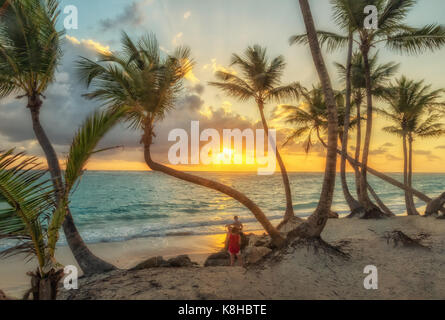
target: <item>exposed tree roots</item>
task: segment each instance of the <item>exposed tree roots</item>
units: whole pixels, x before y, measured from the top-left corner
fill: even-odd
[[[374,206],[370,209],[365,211],[362,210],[354,212],[347,216],[347,218],[358,218],[366,220],[377,219],[381,219],[388,218],[388,215],[386,214],[376,206]]]
[[[410,248],[414,248],[428,250],[431,248],[422,244],[421,245],[421,241],[426,239],[430,236],[429,235],[424,233],[420,233],[416,239],[411,238],[401,231],[397,230],[396,230],[389,232],[385,232],[383,238],[386,239],[388,244],[393,243],[393,247],[398,247],[400,245],[403,247]]]
[[[347,260],[351,257],[349,254],[342,251],[341,248],[344,246],[341,244],[337,246],[332,245],[326,242],[321,238],[299,238],[292,242],[290,246],[297,249],[303,248],[307,248],[308,251],[312,249],[314,253],[318,255],[321,252],[327,255],[333,256],[340,257]]]

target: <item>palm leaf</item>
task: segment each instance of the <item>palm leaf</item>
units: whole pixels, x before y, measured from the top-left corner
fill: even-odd
[[[40,165],[34,157],[27,157],[22,153],[14,154],[13,149],[5,152],[0,152],[0,192],[2,200],[6,201],[10,208],[0,211],[0,238],[7,238],[19,240],[23,242],[14,247],[2,252],[3,255],[8,255],[26,252],[29,254],[35,254],[38,260],[41,269],[47,264],[45,237],[45,233],[41,218],[42,214],[47,215],[50,210],[54,208],[53,203],[54,193],[52,185],[49,181],[42,179],[46,172],[40,169]]]

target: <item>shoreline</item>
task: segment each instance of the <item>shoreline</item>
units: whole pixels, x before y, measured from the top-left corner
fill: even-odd
[[[284,251],[276,251],[257,265],[253,265],[246,268],[236,267],[211,267],[153,268],[138,270],[120,270],[100,275],[79,279],[79,290],[61,291],[59,299],[90,300],[245,300],[306,300],[310,299],[337,300],[350,299],[354,300],[445,299],[445,278],[442,273],[445,263],[445,238],[443,221],[432,217],[406,216],[379,220],[339,219],[329,220],[322,236],[324,241],[337,249],[333,250],[316,241],[294,243]],[[365,268],[371,265],[378,269],[378,290],[367,290],[364,286]],[[402,232],[412,239],[419,239],[422,247],[415,247],[393,240],[388,240],[388,234]],[[338,250],[344,253],[339,256]]]
[[[370,264],[385,265],[384,280],[392,282],[405,275],[410,285],[409,291],[414,289],[409,282],[433,282],[433,278],[439,276],[440,265],[445,262],[445,252],[443,248],[445,241],[444,226],[436,219],[417,216],[397,216],[392,218],[379,220],[342,219],[330,219],[322,235],[323,239],[333,246],[346,244],[345,251],[352,254],[351,267],[342,262],[338,265],[332,264],[330,268],[335,271],[335,277],[329,272],[323,280],[317,278],[328,271],[324,269],[325,259],[313,255],[305,248],[303,258],[300,253],[297,259],[282,266],[274,266],[280,270],[284,268],[289,269],[282,275],[289,278],[289,274],[296,273],[294,281],[310,290],[322,287],[317,281],[327,281],[326,286],[336,282],[337,289],[346,290],[341,281],[345,273],[354,273],[359,280],[358,284],[362,283],[363,267]],[[126,270],[151,257],[162,256],[166,259],[186,254],[193,261],[198,263],[200,267],[173,269],[169,268],[142,270],[141,274],[150,276],[151,281],[159,276],[167,282],[169,274],[174,280],[172,286],[185,286],[188,280],[178,276],[182,273],[185,278],[192,275],[193,279],[210,283],[208,291],[214,281],[216,287],[229,280],[234,271],[238,281],[244,281],[243,275],[246,271],[242,268],[212,267],[202,267],[207,257],[211,254],[222,250],[225,234],[201,235],[175,236],[164,238],[142,238],[119,242],[98,243],[88,245],[92,252],[122,270],[102,277],[121,277],[122,273],[132,275]],[[0,260],[0,288],[10,297],[20,298],[29,287],[29,279],[25,272],[32,271],[36,264],[32,261],[25,263],[23,256],[16,256],[11,258]],[[394,247],[383,238],[385,232],[399,230],[414,238],[423,233],[430,235],[426,243],[431,244],[433,256],[420,260],[418,254],[422,252],[400,247]],[[58,247],[56,255],[57,260],[64,265],[77,265],[68,247]],[[445,284],[431,293],[426,289],[416,289],[415,293],[419,298],[421,290],[440,298],[445,298]],[[262,292],[269,290],[280,296],[280,289],[274,286],[275,278]],[[158,299],[156,293],[150,291],[150,293],[144,293],[143,298]],[[305,296],[293,296],[290,289],[283,298],[308,298]],[[236,298],[241,299],[258,299],[250,293]],[[305,282],[296,275],[302,272],[308,277]],[[120,290],[122,299],[128,298],[123,288],[111,290]],[[169,291],[167,298],[175,298],[177,293]],[[226,292],[221,292],[221,297],[218,293],[215,297],[224,299]],[[104,298],[110,298],[107,290],[104,286]],[[80,278],[79,281],[90,281],[90,278]],[[363,295],[362,290],[352,294]],[[264,232],[247,232],[246,233],[264,234]],[[388,298],[386,294],[378,297]],[[342,281],[350,281],[346,278]],[[326,297],[320,293],[320,297]],[[259,283],[255,285],[264,286]],[[388,261],[392,261],[388,266]],[[101,299],[101,294],[97,293]]]

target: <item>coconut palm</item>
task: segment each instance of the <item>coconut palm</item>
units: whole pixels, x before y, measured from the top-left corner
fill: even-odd
[[[401,137],[403,142],[404,162],[404,184],[412,188],[413,144],[415,138],[425,138],[438,137],[445,134],[445,126],[442,121],[443,114],[433,110],[440,106],[445,106],[445,103],[439,101],[440,97],[444,90],[431,90],[431,85],[424,85],[424,81],[412,81],[403,76],[390,87],[384,97],[388,104],[388,109],[377,110],[395,124],[384,128],[384,130],[392,134],[395,134]],[[405,199],[408,215],[418,215],[414,202],[412,191],[405,191]]]
[[[300,94],[303,98],[302,106],[298,107],[294,106],[283,106],[287,115],[286,120],[288,123],[294,125],[295,129],[287,138],[286,143],[292,140],[298,139],[307,134],[304,145],[307,154],[313,145],[313,135],[321,143],[323,147],[327,148],[327,144],[323,139],[328,127],[327,113],[326,102],[325,104],[323,93],[320,87],[315,87],[310,91],[303,87]],[[335,91],[338,111],[338,124],[339,142],[344,141],[344,135],[346,131],[344,123],[345,118],[344,116],[345,112],[344,99],[342,93]],[[372,187],[368,183],[368,189],[384,212],[388,217],[394,214],[384,204]],[[359,213],[360,207],[350,193],[346,192],[344,197],[350,208],[356,208],[352,211],[351,216]],[[353,118],[351,119],[349,128],[354,130],[362,119]],[[349,154],[345,154],[343,150],[338,152],[341,156],[345,155],[347,159]],[[357,170],[358,166],[348,159],[354,169]]]
[[[269,136],[269,128],[264,111],[266,104],[273,101],[279,102],[288,99],[293,99],[298,97],[298,83],[294,83],[286,85],[282,85],[281,80],[286,64],[283,56],[278,56],[271,60],[267,55],[267,49],[257,45],[247,47],[243,55],[233,54],[231,60],[231,67],[235,66],[240,68],[242,76],[238,76],[232,72],[222,71],[217,71],[215,74],[220,82],[209,82],[209,84],[220,89],[229,95],[236,98],[241,101],[255,100],[261,116],[262,123],[266,136]],[[286,211],[284,217],[285,222],[294,216],[291,189],[287,172],[280,153],[277,148],[276,156],[281,172],[286,194]]]
[[[284,240],[276,228],[272,225],[263,212],[258,206],[243,194],[232,188],[214,181],[179,171],[154,161],[151,156],[151,147],[155,133],[155,126],[173,109],[182,89],[182,82],[184,78],[192,69],[194,63],[190,57],[190,49],[183,47],[179,47],[170,55],[163,55],[160,50],[155,36],[150,34],[142,37],[137,43],[133,42],[127,34],[123,32],[121,52],[106,54],[99,54],[98,62],[83,58],[78,62],[79,76],[88,86],[94,88],[84,97],[101,101],[110,110],[119,110],[124,107],[128,108],[123,118],[134,128],[141,130],[142,137],[141,142],[144,146],[144,158],[149,168],[188,182],[212,189],[223,193],[235,199],[248,208],[271,236],[275,245],[280,246],[284,244]]]
[[[62,32],[57,30],[58,16],[59,16],[58,1],[54,0],[11,0],[0,21],[0,99],[17,93],[18,97],[27,99],[27,108],[31,114],[32,124],[35,135],[46,157],[51,178],[55,188],[58,203],[60,203],[65,194],[60,166],[57,155],[45,131],[40,122],[40,116],[43,106],[44,93],[48,87],[54,80],[54,75],[62,54],[60,43]],[[71,251],[85,274],[108,271],[114,268],[91,253],[82,239],[75,225],[69,207],[66,207],[66,216],[63,224],[63,228]]]
[[[55,234],[50,230],[46,231],[46,220],[51,224],[64,215],[63,210],[54,210],[54,190],[50,182],[41,178],[47,173],[43,170],[35,157],[27,157],[22,153],[16,153],[12,150],[0,153],[0,201],[8,204],[5,209],[0,210],[0,239],[10,239],[15,240],[17,244],[12,247],[1,252],[1,256],[9,256],[20,253],[35,256],[39,266],[35,273],[29,273],[32,277],[32,288],[35,299],[55,299],[55,291],[51,290],[51,286],[58,283],[61,278],[61,272],[54,269],[54,250],[48,242]]]
[[[313,59],[321,83],[327,106],[328,132],[328,143],[325,173],[319,203],[314,213],[309,217],[307,221],[301,224],[294,230],[289,233],[288,238],[296,237],[319,238],[327,222],[331,209],[335,185],[337,152],[338,126],[338,122],[337,107],[334,93],[331,82],[321,51],[310,7],[307,0],[299,0],[301,10],[307,32],[309,45]]]
[[[363,99],[366,94],[366,83],[364,75],[364,67],[363,58],[361,52],[357,51],[353,55],[351,61],[351,89],[354,106],[356,109],[356,119],[362,119],[361,110]],[[400,65],[392,62],[382,64],[378,64],[378,53],[372,56],[369,59],[370,64],[373,96],[379,99],[385,90],[385,86],[391,78],[397,71]],[[356,131],[355,158],[357,162],[360,160],[360,155],[362,138],[361,121],[357,122]],[[339,63],[334,63],[337,69],[341,79],[347,83],[347,67]],[[355,172],[356,190],[360,200],[360,172],[359,167],[354,167]]]
[[[67,167],[65,173],[65,193],[61,204],[56,205],[58,201],[55,190],[50,181],[45,179],[46,171],[41,169],[40,165],[35,157],[27,157],[22,153],[14,154],[13,150],[5,152],[0,152],[0,202],[6,202],[8,207],[0,211],[0,239],[10,239],[18,241],[14,246],[1,252],[0,255],[6,257],[19,254],[26,254],[35,257],[38,263],[37,271],[28,273],[31,277],[31,288],[25,296],[27,296],[32,292],[34,300],[51,300],[56,299],[58,284],[63,275],[63,270],[55,258],[56,247],[59,237],[59,230],[65,218],[65,208],[69,202],[69,197],[76,183],[83,173],[83,169],[91,155],[104,150],[95,150],[99,141],[122,117],[122,113],[106,112],[97,112],[88,117],[83,125],[78,131],[73,140],[67,160]]]
[[[368,213],[378,215],[375,205],[371,202],[367,193],[367,168],[373,121],[373,107],[372,84],[369,57],[370,49],[380,44],[384,45],[389,49],[403,53],[418,54],[426,51],[440,49],[445,43],[445,28],[436,24],[432,24],[417,28],[404,24],[404,20],[410,10],[418,2],[415,0],[334,0],[337,22],[343,27],[347,26],[348,31],[354,30],[355,38],[363,57],[365,73],[367,108],[367,122],[364,146],[362,156],[360,182],[360,200]],[[338,48],[346,44],[348,37],[330,32],[319,31],[319,36],[321,41],[331,48]],[[363,9],[368,5],[375,5],[379,13],[377,30],[365,28],[364,23],[366,16]],[[306,35],[294,38],[297,43],[307,42]]]

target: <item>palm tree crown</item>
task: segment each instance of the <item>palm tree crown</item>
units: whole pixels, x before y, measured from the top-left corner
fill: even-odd
[[[54,79],[54,74],[62,54],[59,39],[63,32],[57,30],[56,26],[59,13],[57,1],[49,0],[11,0],[9,6],[4,12],[0,21],[0,98],[15,93],[28,97],[40,96]]]
[[[388,109],[378,109],[378,112],[385,116],[395,124],[384,128],[385,131],[402,136],[410,134],[423,138],[432,137],[437,137],[445,133],[445,127],[441,120],[443,113],[442,107],[444,107],[445,103],[439,101],[441,94],[445,92],[443,89],[435,90],[431,90],[431,85],[424,85],[424,81],[418,81],[410,80],[403,76],[395,82],[396,83],[389,88],[383,98],[388,102]]]
[[[122,52],[108,53],[99,53],[98,62],[82,57],[78,64],[79,77],[88,85],[95,88],[84,96],[87,98],[102,101],[103,105],[115,110],[127,107],[126,117],[134,128],[142,128],[158,119],[162,119],[168,111],[173,109],[182,87],[182,81],[187,73],[191,71],[194,64],[190,57],[190,50],[185,47],[178,47],[172,55],[162,55],[157,41],[154,35],[149,34],[141,38],[137,43],[133,42],[127,34],[123,32],[122,39]]]
[[[235,54],[232,55],[231,66],[237,66],[241,71],[242,77],[237,76],[236,74],[225,71],[218,71],[215,75],[222,82],[210,82],[209,84],[221,89],[229,95],[239,99],[241,101],[245,101],[253,98],[257,102],[267,103],[273,100],[278,100],[298,98],[298,84],[294,83],[287,85],[281,85],[281,80],[286,64],[283,56],[278,56],[271,60],[267,57],[267,49],[258,45],[254,45],[247,48],[242,56]]]

